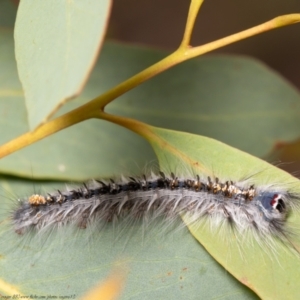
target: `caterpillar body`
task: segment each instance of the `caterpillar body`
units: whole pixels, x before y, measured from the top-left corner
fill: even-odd
[[[146,218],[152,220],[163,218],[168,221],[173,220],[181,214],[187,214],[193,222],[205,217],[213,226],[224,222],[236,226],[241,233],[247,230],[254,230],[260,238],[272,236],[278,238],[285,243],[289,241],[291,231],[286,225],[286,221],[290,212],[295,208],[299,208],[299,198],[288,191],[279,190],[273,186],[259,187],[242,182],[238,184],[231,181],[221,182],[217,177],[213,180],[209,177],[205,179],[197,176],[186,178],[177,177],[173,172],[168,177],[162,171],[155,175],[123,178],[119,181],[111,179],[107,181],[92,181],[72,190],[59,191],[45,195],[36,194],[18,201],[18,206],[12,213],[12,220],[15,231],[20,234],[30,231],[40,232],[44,230],[70,224],[85,228],[92,222],[107,222],[124,217],[139,219]]]

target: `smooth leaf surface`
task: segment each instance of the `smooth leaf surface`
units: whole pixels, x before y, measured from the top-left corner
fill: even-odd
[[[243,283],[248,286],[264,299],[296,299],[299,294],[298,276],[300,265],[300,255],[289,251],[275,239],[273,247],[267,247],[262,239],[259,244],[251,231],[243,235],[237,233],[236,229],[229,226],[213,230],[208,218],[200,220],[190,227],[192,233],[214,258],[223,265],[226,269]],[[282,188],[292,193],[299,195],[300,191],[300,184],[299,180],[287,173],[255,157],[212,139],[190,134],[157,128],[149,127],[153,135],[149,135],[149,139],[159,159],[160,167],[164,170],[175,170],[208,176],[218,177],[221,182],[232,180],[236,182],[246,178],[256,186],[268,185]],[[295,230],[300,229],[300,212],[295,210],[288,220],[288,225]],[[295,237],[292,241],[296,249],[300,250],[300,239]],[[184,216],[185,223],[190,224],[188,217]]]
[[[97,284],[100,280],[104,280],[115,266],[121,270],[127,270],[126,283],[120,299],[140,300],[145,299],[214,299],[218,298],[234,300],[248,300],[258,299],[251,291],[238,282],[217,263],[210,256],[199,244],[185,228],[180,231],[161,231],[161,227],[157,224],[146,229],[138,223],[121,222],[116,225],[109,224],[101,229],[93,232],[89,226],[85,231],[76,228],[75,232],[66,227],[62,228],[59,232],[55,231],[38,236],[20,236],[12,231],[10,222],[7,217],[8,213],[16,203],[12,201],[12,195],[24,196],[31,194],[34,186],[35,191],[52,191],[54,187],[62,189],[62,186],[53,182],[48,184],[44,183],[42,189],[37,182],[28,182],[16,181],[2,178],[1,182],[2,192],[2,199],[1,210],[0,237],[0,290],[2,295],[7,293],[9,287],[14,289],[14,293],[27,296],[32,294],[39,295],[68,296],[77,299]]]
[[[25,0],[20,2],[15,27],[15,51],[19,74],[25,93],[27,111],[30,128],[33,129],[48,118],[59,106],[67,100],[74,97],[80,93],[90,73],[95,61],[104,36],[111,3],[111,0],[93,1],[83,1],[79,0],[67,1],[57,1],[47,0],[41,1]]]

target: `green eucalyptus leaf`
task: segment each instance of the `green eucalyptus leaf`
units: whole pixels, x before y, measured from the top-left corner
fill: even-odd
[[[32,130],[45,121],[67,100],[76,96],[81,92],[95,62],[104,37],[111,4],[111,0],[93,1],[83,1],[79,0],[67,1],[59,1],[45,0],[41,1],[25,0],[20,2],[15,27],[15,50],[20,78],[25,92],[25,96],[29,125]]]

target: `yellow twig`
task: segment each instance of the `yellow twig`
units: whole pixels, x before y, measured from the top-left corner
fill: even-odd
[[[281,27],[293,24],[300,22],[300,14],[291,14],[277,17],[271,20],[257,26],[251,28],[229,36],[212,42],[204,45],[190,48],[185,53],[189,60],[190,59],[203,54],[225,46],[244,39],[248,38],[255,35]]]
[[[201,6],[203,4],[204,0],[192,0],[190,6],[185,29],[181,44],[179,48],[185,48],[189,46],[192,33],[197,16]]]

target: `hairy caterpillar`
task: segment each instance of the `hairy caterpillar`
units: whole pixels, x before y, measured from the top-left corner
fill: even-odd
[[[213,180],[209,177],[205,179],[197,176],[185,178],[176,176],[173,172],[168,177],[162,172],[156,175],[124,178],[120,180],[98,181],[94,180],[78,188],[66,191],[59,191],[45,195],[35,194],[27,198],[19,200],[18,206],[12,213],[12,221],[16,232],[20,234],[31,230],[39,232],[51,228],[59,227],[70,223],[85,229],[92,222],[110,222],[119,218],[126,217],[136,219],[149,219],[153,221],[158,218],[163,218],[168,221],[172,221],[180,214],[187,214],[193,222],[205,217],[213,226],[224,222],[237,227],[240,233],[249,230],[254,230],[260,238],[273,236],[285,243],[289,242],[289,238],[292,232],[286,225],[286,221],[291,210],[299,208],[299,200],[297,196],[290,192],[271,185],[262,187],[249,184],[247,180],[239,183],[228,181],[221,182],[217,177]]]

